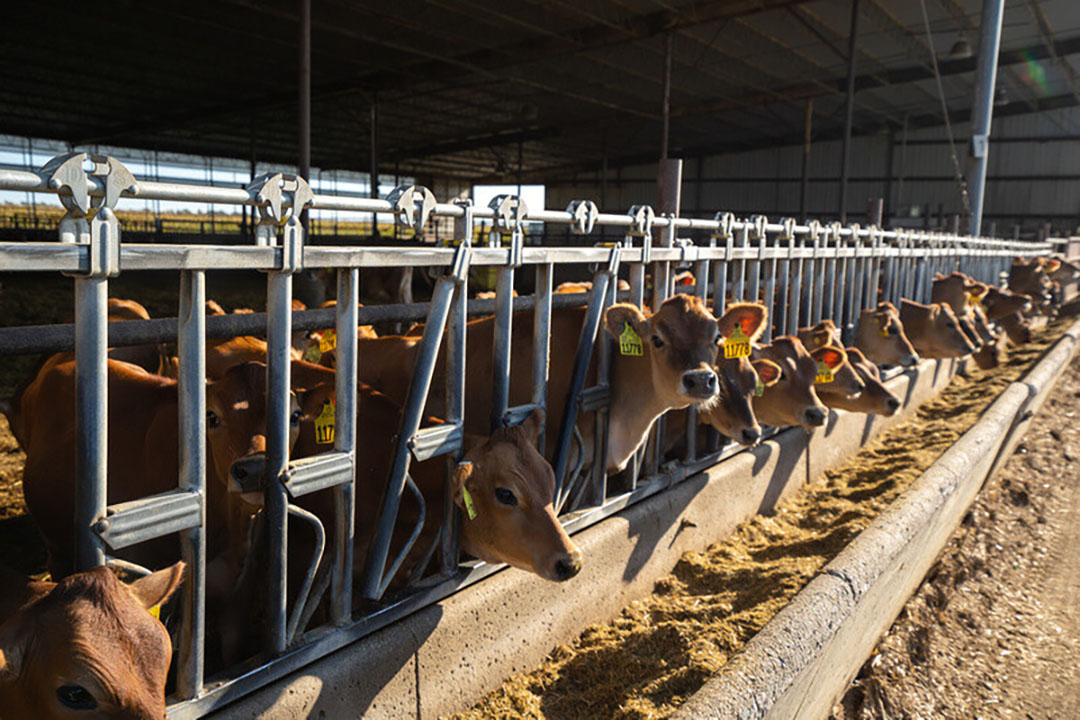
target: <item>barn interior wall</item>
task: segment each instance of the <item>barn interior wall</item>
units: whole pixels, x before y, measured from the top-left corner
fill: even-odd
[[[992,222],[997,235],[1009,235],[1017,224],[1025,236],[1034,232],[1042,223],[1050,222],[1055,233],[1075,233],[1080,219],[1080,107],[996,119],[993,125],[983,232],[990,232]],[[852,143],[848,197],[849,221],[864,222],[869,198],[887,198],[886,209],[893,225],[951,227],[951,217],[964,209],[944,126],[909,130],[906,145],[901,131],[856,137]],[[762,213],[772,218],[799,216],[802,146],[785,146],[685,159],[683,174],[682,215],[710,217],[722,209],[743,216]],[[652,164],[609,169],[605,184],[599,172],[582,173],[570,180],[548,184],[549,207],[563,207],[573,199],[590,198],[602,203],[604,210],[618,212],[640,203],[657,204],[656,165]],[[807,215],[825,220],[838,218],[841,141],[823,141],[812,145],[807,200]],[[960,172],[967,174],[967,123],[952,126]]]

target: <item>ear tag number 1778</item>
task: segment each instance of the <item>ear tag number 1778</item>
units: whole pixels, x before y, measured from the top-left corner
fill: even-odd
[[[750,339],[744,332],[740,324],[736,324],[731,336],[724,340],[724,358],[731,359],[743,357],[749,357],[751,353],[750,343]]]
[[[624,323],[624,330],[619,337],[620,354],[631,356],[643,356],[643,346],[641,338],[629,323]]]

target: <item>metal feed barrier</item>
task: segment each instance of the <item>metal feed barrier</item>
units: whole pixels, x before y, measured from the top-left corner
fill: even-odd
[[[410,462],[446,455],[449,466],[461,456],[464,421],[467,316],[495,314],[493,427],[520,423],[534,407],[547,407],[548,333],[553,308],[587,305],[555,454],[556,502],[568,531],[582,529],[715,463],[738,449],[721,447],[715,432],[701,452],[695,446],[696,413],[690,411],[685,459],[665,464],[654,433],[650,451],[634,458],[626,485],[609,490],[605,470],[611,341],[597,346],[598,386],[585,388],[586,371],[601,331],[603,312],[618,296],[615,279],[628,266],[630,302],[645,303],[646,265],[652,265],[654,309],[674,291],[672,266],[692,266],[695,282],[691,290],[722,314],[727,297],[762,300],[781,335],[831,316],[849,338],[861,309],[904,297],[928,303],[933,274],[958,269],[994,285],[1015,254],[1047,254],[1051,246],[927,232],[747,219],[720,212],[711,220],[655,216],[652,208],[638,205],[625,214],[601,213],[591,201],[576,201],[563,211],[530,209],[517,197],[501,196],[484,208],[465,201],[438,203],[426,187],[402,187],[383,200],[315,194],[301,177],[265,174],[244,188],[137,181],[117,159],[72,153],[54,159],[37,171],[0,170],[0,189],[56,193],[67,212],[59,224],[59,243],[0,243],[1,271],[58,271],[75,278],[75,324],[0,330],[0,355],[76,349],[78,441],[76,533],[79,570],[108,563],[111,551],[177,532],[190,571],[182,593],[176,688],[169,707],[170,718],[199,717],[498,570],[489,564],[459,562],[454,503],[447,502],[440,533],[424,553],[426,560],[407,592],[386,597],[387,587],[419,533],[424,512],[406,548],[391,558],[390,544],[401,498],[407,491],[425,502],[409,475]],[[205,339],[244,334],[265,335],[268,343],[267,474],[264,509],[270,560],[266,597],[267,629],[264,655],[208,680],[204,678],[206,536]],[[176,340],[179,354],[180,475],[174,491],[110,507],[106,505],[107,348]],[[352,558],[356,440],[357,324],[423,319],[426,324],[400,424],[375,537],[366,558]],[[114,207],[127,197],[255,206],[261,213],[254,246],[122,244]],[[324,328],[333,323],[337,334],[336,429],[333,450],[301,461],[289,459],[290,339],[294,330]],[[397,222],[418,230],[433,216],[454,218],[457,247],[329,247],[305,245],[302,209],[393,214]],[[108,280],[121,272],[179,270],[179,318],[107,323]],[[318,544],[299,597],[287,607],[288,515],[313,523],[317,538],[326,534],[317,518],[293,504],[295,498],[332,487],[335,500],[329,579],[316,574],[322,547]],[[360,267],[424,266],[444,269],[429,303],[358,308]],[[205,272],[226,269],[255,269],[267,273],[267,313],[205,317]],[[532,398],[525,406],[509,407],[511,325],[515,310],[534,312]],[[586,237],[599,225],[625,233],[625,241],[605,247],[526,247],[524,222],[560,223]],[[304,268],[331,268],[337,271],[337,309],[292,312],[293,274]],[[421,430],[422,412],[443,342],[446,341],[446,424]],[[578,413],[596,412],[595,459],[588,478],[570,464]],[[587,295],[553,295],[553,267],[561,263],[593,266],[593,288]],[[497,292],[495,300],[466,301],[469,267],[495,267]],[[513,298],[514,275],[528,265],[537,275],[534,296]],[[312,611],[329,590],[330,621],[319,628],[305,628]],[[479,219],[493,224],[492,241],[484,248],[469,242]],[[357,589],[367,603],[357,612],[351,573],[355,561],[367,569]]]

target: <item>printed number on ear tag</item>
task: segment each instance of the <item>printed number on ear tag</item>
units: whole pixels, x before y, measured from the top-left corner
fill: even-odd
[[[467,488],[462,487],[463,498],[468,516],[471,521],[476,518],[478,514],[474,504],[473,498]]]
[[[736,323],[734,330],[731,336],[724,340],[724,358],[731,359],[743,357],[749,357],[751,353],[750,343],[750,339],[744,332],[740,324]]]
[[[818,361],[817,368],[817,373],[815,379],[815,384],[824,384],[833,382],[833,372],[824,361]]]
[[[336,333],[334,329],[328,329],[322,336],[319,342],[319,349],[322,354],[333,350],[336,348]]]
[[[331,399],[325,402],[322,410],[315,421],[315,428],[316,442],[319,444],[330,444],[334,442],[335,432],[335,401]]]
[[[312,343],[304,352],[302,358],[305,361],[314,364],[318,364],[321,359],[322,353],[318,343]]]
[[[643,356],[643,346],[641,338],[629,323],[624,323],[624,329],[619,338],[620,353],[623,355],[634,356]]]
[[[754,391],[754,397],[762,397],[764,393],[765,387],[764,383],[759,377]]]

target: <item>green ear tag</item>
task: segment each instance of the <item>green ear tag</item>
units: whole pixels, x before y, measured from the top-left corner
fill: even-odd
[[[322,353],[319,346],[319,343],[312,343],[304,352],[302,358],[305,361],[314,364],[318,364],[321,359]]]
[[[478,514],[474,504],[473,498],[467,488],[463,487],[462,489],[464,502],[469,519],[472,520],[476,518]]]
[[[724,358],[731,359],[743,357],[749,357],[751,353],[750,343],[750,339],[744,332],[740,324],[736,323],[734,330],[731,336],[724,340]]]
[[[624,330],[619,338],[620,351],[622,355],[635,356],[643,356],[643,347],[641,338],[632,327],[629,323],[624,323]]]
[[[815,378],[815,384],[824,384],[833,382],[833,371],[822,361],[818,361],[817,366],[817,374]]]
[[[764,393],[765,387],[764,383],[759,376],[754,392],[754,397],[762,397]]]

